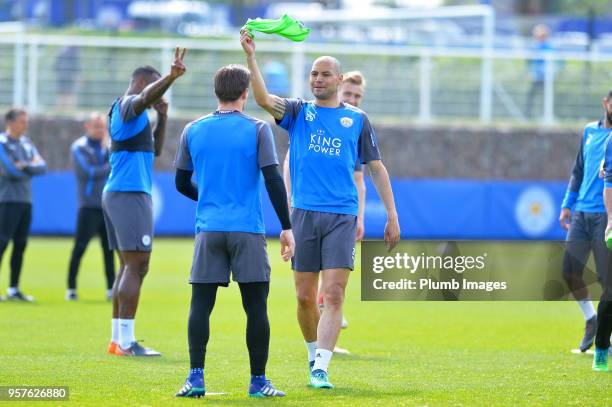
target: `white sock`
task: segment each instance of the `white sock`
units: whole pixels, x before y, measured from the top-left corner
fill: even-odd
[[[112,318],[112,328],[111,333],[112,331],[111,337],[111,341],[115,343],[119,343],[119,319],[117,318]]]
[[[128,348],[135,341],[134,328],[134,319],[118,319],[119,331],[119,346],[124,349]]]
[[[8,287],[7,290],[7,294],[10,295],[14,295],[18,292],[18,288],[16,287]]]
[[[308,361],[311,362],[315,361],[316,341],[310,342],[305,341],[308,353]]]
[[[315,356],[315,363],[312,371],[320,369],[327,372],[329,363],[334,352],[325,349],[317,348]]]
[[[593,304],[591,300],[587,298],[588,299],[577,301],[584,315],[585,320],[588,320],[597,314],[596,313]]]

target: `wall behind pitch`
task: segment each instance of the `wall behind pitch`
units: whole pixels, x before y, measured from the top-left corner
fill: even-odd
[[[577,153],[582,132],[580,128],[521,128],[498,126],[493,127],[471,126],[451,122],[443,126],[420,126],[409,121],[401,125],[395,124],[374,123],[383,159],[390,174],[399,178],[422,179],[441,178],[491,180],[548,180],[555,181],[568,179]],[[81,121],[66,117],[46,117],[40,116],[32,118],[28,132],[52,171],[71,170],[71,162],[67,158],[71,143],[83,134],[83,125]],[[187,121],[174,118],[169,118],[165,144],[161,156],[155,159],[156,171],[173,171],[173,163],[180,134]],[[287,149],[286,132],[273,124],[278,155],[283,160]]]
[[[427,179],[393,179],[392,183],[399,215],[403,239],[564,239],[564,234],[557,221],[560,206],[566,186],[566,182],[544,181],[510,181]],[[33,179],[33,214],[32,233],[37,234],[65,235],[74,233],[77,209],[75,180],[71,172],[53,172]],[[176,192],[174,185],[174,173],[156,172],[153,193],[156,235],[194,235],[195,203]],[[376,193],[374,186],[367,179],[366,238],[382,238],[386,219],[386,212]],[[262,192],[266,229],[268,236],[279,236],[280,225],[262,184]]]

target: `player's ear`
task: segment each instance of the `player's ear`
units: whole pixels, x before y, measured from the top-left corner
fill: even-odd
[[[241,96],[241,100],[242,99],[246,101],[248,97],[249,93],[249,88],[247,87],[244,91]]]

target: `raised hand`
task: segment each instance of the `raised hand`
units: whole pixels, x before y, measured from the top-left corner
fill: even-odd
[[[241,43],[243,49],[247,55],[248,56],[253,56],[255,53],[255,47],[256,49],[255,43],[246,30],[242,30],[244,31],[241,31],[240,43]]]
[[[186,47],[181,50],[178,46],[175,49],[175,58],[173,63],[171,67],[170,76],[175,79],[181,76],[186,72],[186,68],[183,61],[185,55],[187,51]]]

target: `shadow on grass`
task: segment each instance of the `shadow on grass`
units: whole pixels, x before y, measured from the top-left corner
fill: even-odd
[[[363,355],[351,353],[347,355],[345,354],[334,354],[333,358],[336,360],[342,360],[342,363],[357,362],[388,362],[390,357],[384,356],[377,356]]]
[[[422,396],[422,392],[412,389],[397,389],[390,391],[370,389],[363,387],[338,387],[333,390],[306,388],[297,395],[293,395],[289,392],[286,397],[279,398],[259,399],[262,402],[276,402],[284,404],[301,404],[306,402],[323,401],[331,403],[335,399],[339,402],[345,402],[354,399],[362,400],[371,399],[400,398],[416,399]],[[229,395],[220,394],[208,396],[210,400],[219,405],[244,405],[252,399],[248,397],[239,400],[233,399],[223,399]]]

